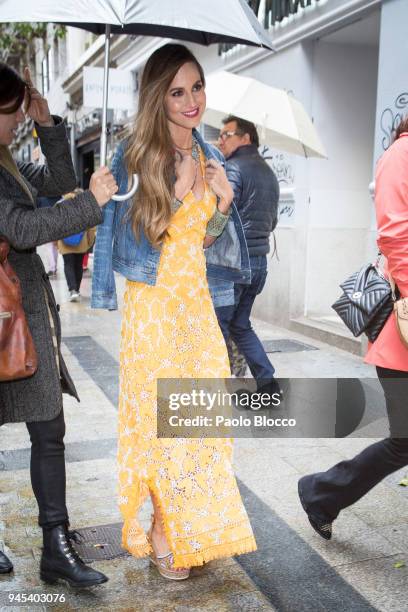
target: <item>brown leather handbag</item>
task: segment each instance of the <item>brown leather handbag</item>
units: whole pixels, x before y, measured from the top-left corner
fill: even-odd
[[[0,237],[0,382],[12,381],[32,376],[37,369],[38,365],[37,355],[32,337],[26,319],[22,303],[21,289],[19,279],[7,259],[10,247],[9,243]]]

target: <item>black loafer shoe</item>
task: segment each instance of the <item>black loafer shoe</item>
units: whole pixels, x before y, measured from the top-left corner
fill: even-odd
[[[320,536],[326,540],[330,540],[332,536],[332,522],[323,520],[314,515],[308,509],[306,504],[304,500],[302,486],[303,488],[303,482],[306,477],[304,477],[299,480],[298,485],[298,492],[299,498],[303,508],[307,515],[310,523],[313,528]]]
[[[0,574],[7,574],[13,571],[13,565],[9,559],[4,553],[0,551]]]

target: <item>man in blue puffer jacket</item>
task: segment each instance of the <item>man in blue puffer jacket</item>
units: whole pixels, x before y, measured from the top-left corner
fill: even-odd
[[[251,277],[251,285],[235,283],[235,305],[216,308],[217,317],[225,339],[232,337],[240,352],[244,355],[250,370],[257,382],[257,389],[271,393],[280,392],[279,386],[274,377],[274,370],[259,339],[252,328],[250,321],[251,312],[256,296],[261,293],[265,283],[267,274],[267,254],[270,250],[269,238],[277,223],[279,192],[279,183],[273,171],[258,152],[259,140],[256,128],[254,124],[234,116],[230,116],[224,119],[218,142],[219,148],[227,159],[226,172],[234,191],[234,201],[241,219],[250,257]]]

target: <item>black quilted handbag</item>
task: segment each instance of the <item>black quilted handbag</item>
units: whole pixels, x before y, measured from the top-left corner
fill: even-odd
[[[381,274],[376,266],[372,264],[367,264],[343,282],[340,286],[344,294],[331,306],[333,308],[356,338],[364,332],[370,341],[374,342],[385,324],[393,309],[394,300],[390,283]]]

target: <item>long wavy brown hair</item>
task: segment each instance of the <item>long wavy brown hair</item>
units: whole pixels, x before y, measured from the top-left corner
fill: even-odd
[[[165,97],[170,85],[180,68],[187,62],[192,62],[197,66],[203,85],[205,84],[203,69],[189,49],[182,45],[170,43],[163,46],[155,51],[148,60],[143,71],[140,89],[138,110],[132,134],[129,139],[126,154],[126,163],[129,174],[138,174],[139,184],[129,212],[134,234],[139,238],[141,227],[152,246],[157,248],[166,235],[171,215],[171,203],[174,193],[174,151],[165,110]]]

